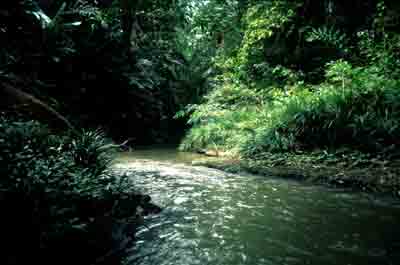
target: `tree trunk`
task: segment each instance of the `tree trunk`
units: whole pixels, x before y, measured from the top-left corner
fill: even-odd
[[[0,89],[4,92],[6,101],[5,103],[7,107],[11,106],[17,109],[26,108],[33,116],[39,120],[46,119],[50,124],[55,126],[59,129],[67,129],[71,130],[74,134],[80,134],[75,127],[62,115],[49,105],[38,99],[32,95],[25,92],[8,84],[3,83]]]
[[[137,0],[135,4],[133,4],[134,0],[120,0],[121,14],[121,23],[124,36],[125,43],[128,45],[131,52],[135,52],[138,48],[138,36],[140,33],[140,27],[136,17],[136,13],[137,9],[141,6],[142,0]]]

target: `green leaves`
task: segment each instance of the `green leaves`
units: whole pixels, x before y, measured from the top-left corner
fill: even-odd
[[[203,148],[213,143],[217,143],[220,149],[229,149],[238,150],[242,155],[253,156],[263,152],[293,152],[309,150],[316,148],[335,148],[346,147],[364,152],[389,154],[388,146],[397,145],[397,136],[400,132],[400,100],[398,91],[399,81],[388,76],[383,69],[374,65],[370,67],[355,67],[342,59],[328,64],[326,71],[326,82],[317,86],[308,86],[303,83],[299,83],[293,86],[287,86],[288,90],[284,92],[269,88],[261,91],[268,92],[263,99],[260,93],[247,88],[226,83],[209,94],[204,103],[196,107],[189,120],[195,125],[182,144],[183,148]]]
[[[306,41],[310,42],[319,41],[323,43],[328,46],[335,47],[339,49],[346,49],[348,40],[346,34],[341,32],[339,29],[337,29],[333,26],[324,25],[318,28],[311,28],[311,29],[306,35]]]
[[[127,178],[117,176],[111,173],[108,168],[110,162],[113,157],[113,151],[117,146],[104,138],[104,134],[100,131],[85,131],[81,136],[54,135],[44,126],[37,122],[31,121],[17,121],[1,114],[0,119],[0,196],[0,203],[4,217],[0,220],[2,236],[2,240],[8,242],[24,237],[24,244],[18,244],[18,251],[26,251],[40,247],[36,261],[52,260],[53,251],[57,250],[61,253],[77,253],[85,246],[74,264],[87,264],[111,250],[114,243],[122,239],[113,237],[112,230],[117,224],[116,219],[135,216],[139,201],[132,192],[132,186],[127,188]],[[2,261],[8,258],[8,252],[0,257]],[[70,264],[75,258],[70,258],[66,264]],[[122,201],[129,207],[118,204]],[[98,233],[102,233],[102,237],[98,237]],[[131,199],[124,199],[129,195]],[[107,223],[101,222],[107,219]]]
[[[57,137],[53,135],[43,126],[36,122],[14,122],[3,118],[0,123],[0,168],[3,177],[0,183],[0,187],[8,187],[8,189],[12,189],[20,187],[21,181],[13,182],[15,180],[23,180],[25,188],[34,189],[41,189],[45,187],[59,188],[63,192],[73,191],[76,192],[82,192],[87,189],[87,185],[91,186],[91,189],[101,190],[104,184],[99,182],[99,177],[108,174],[107,169],[113,158],[113,152],[118,146],[112,144],[104,138],[104,134],[99,131],[91,131],[85,132],[77,138],[63,137]],[[84,183],[85,188],[79,186]],[[111,177],[109,183],[114,181]]]

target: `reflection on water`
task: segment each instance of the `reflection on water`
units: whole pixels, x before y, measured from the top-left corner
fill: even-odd
[[[227,174],[216,170],[176,163],[178,155],[168,150],[160,156],[160,152],[146,153],[123,156],[115,166],[120,170],[131,176],[139,189],[151,195],[154,201],[164,207],[164,211],[159,215],[147,218],[146,224],[137,234],[137,242],[127,263],[134,264],[175,264],[189,265],[194,264],[272,264],[281,265],[314,264],[323,265],[400,264],[399,248],[400,234],[400,205],[388,200],[379,200],[365,194],[354,194],[277,179],[268,179],[259,177]],[[192,157],[187,157],[180,162],[188,162]],[[158,162],[149,160],[157,158]]]
[[[200,154],[185,152],[179,152],[173,149],[167,148],[156,148],[158,149],[150,148],[140,149],[129,152],[122,153],[117,160],[123,162],[133,162],[140,158],[140,160],[155,160],[160,162],[164,162],[183,163],[190,164],[194,160],[204,158],[204,156]]]

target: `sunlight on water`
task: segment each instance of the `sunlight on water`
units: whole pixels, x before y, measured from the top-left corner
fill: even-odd
[[[133,154],[125,155],[115,165],[115,169],[131,176],[138,189],[151,195],[154,201],[165,209],[160,215],[148,217],[144,226],[137,232],[137,244],[132,250],[127,264],[159,264],[163,265],[219,264],[264,264],[287,265],[308,264],[323,265],[400,264],[399,251],[400,228],[400,208],[398,204],[388,199],[380,200],[365,194],[354,194],[277,179],[269,179],[246,175],[234,175],[211,169],[186,165],[192,157],[179,160],[175,151],[164,151],[159,159],[160,152],[155,151],[151,157],[149,151],[144,155]]]

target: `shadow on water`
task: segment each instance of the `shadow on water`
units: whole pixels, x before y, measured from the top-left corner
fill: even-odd
[[[132,177],[136,187],[151,195],[154,201],[165,208],[160,215],[149,217],[137,236],[138,240],[127,263],[154,264],[180,264],[184,265],[199,264],[258,264],[295,265],[299,264],[322,265],[400,265],[400,204],[389,199],[375,198],[371,195],[360,193],[352,193],[278,179],[271,179],[248,175],[239,175],[227,174],[217,170],[190,166],[188,163],[200,155],[179,153],[171,149],[147,149],[124,154],[116,161],[115,168]]]

